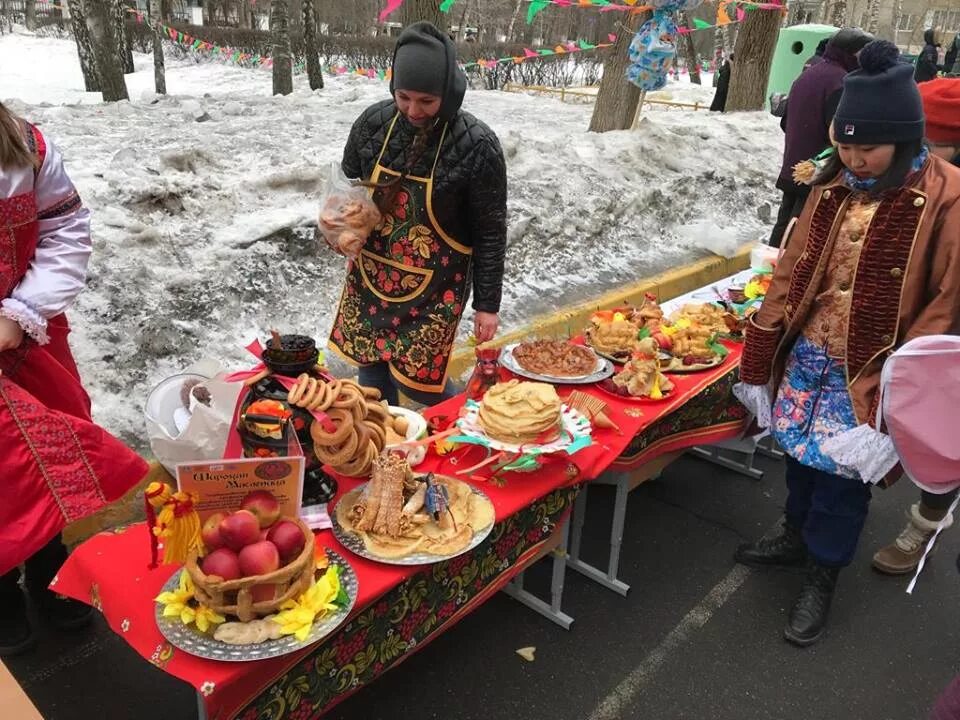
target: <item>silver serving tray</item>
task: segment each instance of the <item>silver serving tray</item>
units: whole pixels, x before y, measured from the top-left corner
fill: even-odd
[[[341,555],[332,550],[326,549],[329,561],[339,567],[341,584],[350,599],[347,605],[314,623],[310,635],[302,643],[292,635],[249,645],[232,645],[216,640],[211,633],[203,633],[193,625],[184,625],[176,618],[163,617],[163,606],[157,602],[155,613],[158,628],[163,636],[175,647],[189,654],[203,658],[231,662],[246,662],[279,657],[302,650],[328,636],[347,619],[356,601],[358,593],[358,581],[355,571]],[[182,568],[178,568],[164,585],[161,592],[177,589]]]
[[[470,543],[460,551],[452,554],[438,555],[427,553],[416,553],[400,558],[385,558],[370,552],[365,545],[361,537],[347,530],[339,523],[336,506],[330,513],[333,535],[344,547],[357,555],[373,561],[385,564],[403,566],[410,566],[434,564],[448,560],[468,552],[480,545],[491,533],[494,523],[476,532]],[[474,494],[481,496],[492,503],[486,494],[467,482]],[[354,490],[362,492],[368,483],[364,483]],[[337,505],[345,499],[346,494],[338,498]]]
[[[598,369],[593,373],[585,376],[575,377],[563,377],[543,375],[531,372],[522,368],[513,356],[513,351],[520,343],[516,343],[506,346],[502,351],[500,360],[502,365],[511,372],[515,374],[531,380],[552,384],[573,385],[584,385],[596,383],[614,375],[614,363],[608,358],[598,356]]]

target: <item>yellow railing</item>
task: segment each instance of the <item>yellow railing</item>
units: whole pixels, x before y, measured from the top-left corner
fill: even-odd
[[[596,92],[573,88],[555,88],[543,86],[528,86],[511,83],[507,83],[504,87],[504,91],[556,96],[563,102],[595,102],[597,94]],[[708,105],[697,102],[689,103],[643,97],[641,102],[645,105],[668,107],[682,109],[691,109],[695,111],[710,109]]]

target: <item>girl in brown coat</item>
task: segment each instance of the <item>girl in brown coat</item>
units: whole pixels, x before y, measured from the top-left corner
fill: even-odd
[[[737,395],[786,451],[788,495],[783,533],[739,548],[736,560],[751,564],[810,564],[809,574],[789,617],[784,637],[797,645],[812,645],[823,632],[839,569],[851,563],[867,513],[871,483],[881,482],[897,463],[891,440],[875,424],[880,373],[885,358],[900,345],[917,336],[960,332],[960,172],[924,148],[924,114],[911,66],[900,63],[898,49],[886,41],[873,41],[860,54],[861,70],[848,74],[833,125],[838,150],[822,184],[814,188],[803,212],[788,236],[770,291],[749,326]]]

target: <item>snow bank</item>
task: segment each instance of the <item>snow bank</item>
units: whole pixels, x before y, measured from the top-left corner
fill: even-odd
[[[14,35],[0,37],[0,98],[38,124],[63,149],[71,175],[94,214],[95,250],[88,288],[72,312],[74,346],[99,421],[142,449],[141,409],[150,386],[205,355],[235,366],[247,364],[242,339],[271,327],[326,337],[344,277],[343,260],[313,246],[311,225],[317,212],[324,166],[340,157],[351,123],[367,105],[386,96],[386,84],[357,77],[330,78],[326,89],[312,94],[299,77],[293,96],[271,98],[269,72],[179,61],[167,67],[168,97],[152,94],[152,67],[147,56],[136,57],[137,72],[127,78],[132,102],[102,105],[97,95],[85,93],[74,47],[70,41]],[[510,235],[502,318],[505,329],[517,328],[532,316],[714,252],[727,255],[738,243],[765,236],[778,167],[783,136],[770,115],[648,110],[635,132],[586,133],[592,107],[518,94],[476,91],[468,93],[465,107],[496,129],[508,159]],[[660,96],[709,101],[713,90],[682,83],[669,86]]]

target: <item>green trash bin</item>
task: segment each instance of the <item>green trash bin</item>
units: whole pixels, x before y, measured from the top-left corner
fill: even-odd
[[[778,93],[788,94],[792,84],[802,71],[804,65],[814,53],[820,41],[833,35],[839,29],[829,25],[807,24],[781,28],[775,50],[766,93],[768,110],[771,95]]]

